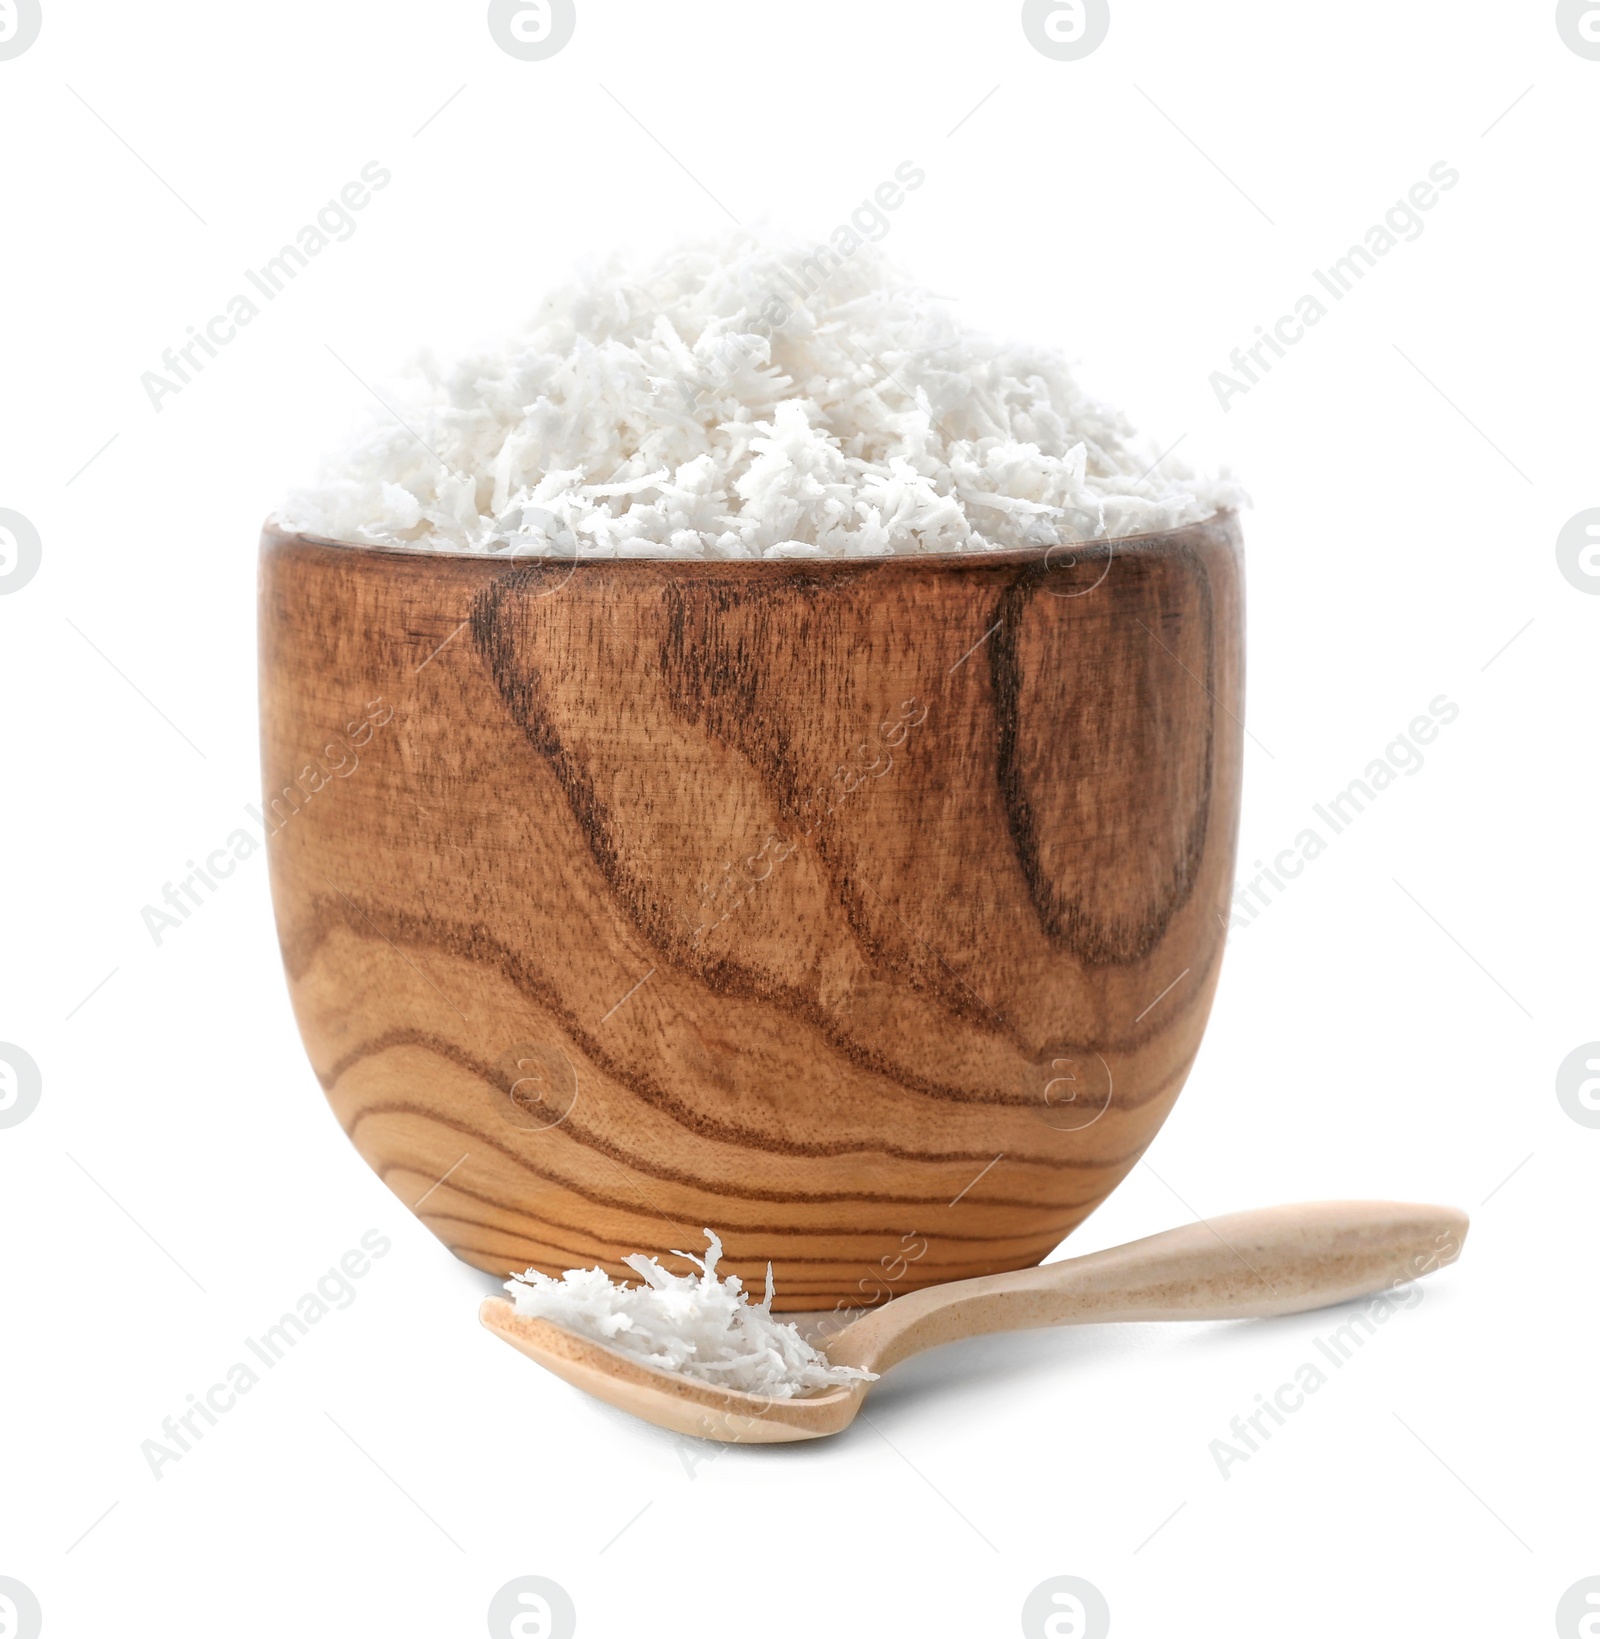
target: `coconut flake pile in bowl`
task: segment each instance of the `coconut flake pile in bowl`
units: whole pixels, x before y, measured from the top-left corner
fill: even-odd
[[[448,371],[424,358],[409,389],[383,395],[389,408],[317,486],[293,494],[275,518],[280,527],[333,541],[454,553],[653,558],[849,557],[1022,548],[1147,533],[1202,519],[1245,499],[1228,476],[1200,481],[1138,436],[1121,414],[1084,394],[1057,350],[996,340],[966,328],[939,301],[893,270],[871,244],[845,256],[741,233],[726,243],[682,249],[643,269],[615,262],[549,297],[525,332],[500,351],[469,357]]]

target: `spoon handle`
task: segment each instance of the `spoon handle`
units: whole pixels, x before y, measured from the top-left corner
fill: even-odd
[[[1469,1224],[1465,1214],[1449,1207],[1376,1202],[1328,1202],[1283,1206],[1206,1220],[1103,1251],[1022,1271],[955,1282],[907,1294],[853,1323],[826,1346],[832,1362],[880,1372],[916,1353],[954,1340],[989,1332],[1091,1322],[1214,1320],[1278,1315],[1324,1307],[1414,1280],[1459,1258]]]

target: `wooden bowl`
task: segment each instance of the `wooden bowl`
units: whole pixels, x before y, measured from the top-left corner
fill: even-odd
[[[856,560],[731,562],[506,560],[355,548],[265,530],[260,571],[263,755],[273,895],[292,1001],[309,1055],[338,1119],[370,1166],[460,1258],[493,1273],[599,1264],[619,1277],[624,1254],[702,1248],[702,1225],[724,1236],[727,1269],[759,1284],[771,1259],[782,1309],[870,1304],[921,1286],[1037,1264],[1131,1169],[1173,1105],[1198,1047],[1218,973],[1233,872],[1241,772],[1242,594],[1238,524],[1228,515],[1163,534],[1043,552]]]

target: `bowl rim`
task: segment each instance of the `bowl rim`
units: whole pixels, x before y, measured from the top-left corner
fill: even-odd
[[[262,552],[308,548],[361,558],[393,559],[418,564],[473,566],[497,574],[540,565],[561,565],[572,571],[614,570],[619,565],[645,566],[675,574],[744,573],[752,576],[874,570],[895,566],[910,572],[947,572],[992,568],[1038,567],[1047,570],[1071,565],[1050,563],[1050,554],[1068,551],[1105,552],[1108,562],[1120,552],[1143,554],[1179,551],[1202,539],[1224,538],[1241,545],[1238,508],[1226,507],[1204,517],[1162,530],[1032,547],[953,552],[774,558],[692,558],[625,555],[566,558],[532,554],[506,555],[351,542],[287,528],[270,513],[263,523],[260,541]]]

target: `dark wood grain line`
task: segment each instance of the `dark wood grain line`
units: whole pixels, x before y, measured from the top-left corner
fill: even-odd
[[[938,1189],[925,1196],[862,1191],[808,1192],[757,1189],[643,1163],[612,1146],[597,1141],[579,1144],[611,1157],[640,1177],[651,1178],[729,1201],[753,1201],[801,1206],[859,1205],[949,1207],[951,1198]],[[362,1128],[370,1121],[386,1115],[413,1115],[454,1133],[463,1140],[472,1139],[543,1182],[599,1204],[614,1202],[615,1196],[595,1187],[587,1188],[534,1164],[526,1155],[467,1121],[446,1117],[425,1105],[397,1101],[359,1105],[344,1130],[357,1146]],[[1091,1205],[1104,1197],[1104,1190],[1082,1198],[1022,1199],[986,1193],[966,1197],[972,1204],[1019,1211],[1046,1210],[1057,1205]],[[1082,1170],[1127,1172],[1138,1161],[1145,1144],[1125,1155]],[[1064,1169],[1058,1164],[1007,1154],[1007,1161],[1018,1166],[1034,1166],[1053,1173]],[[567,1131],[567,1123],[554,1131]]]
[[[853,1254],[826,1258],[798,1248],[790,1255],[786,1295],[805,1287],[808,1270],[843,1271],[862,1278],[874,1276],[884,1287],[890,1284],[879,1260],[887,1255],[885,1233],[857,1232],[863,1247]],[[1036,1233],[988,1237],[975,1244],[971,1238],[940,1234],[923,1236],[930,1249],[943,1245],[978,1245],[992,1251],[1002,1245],[1011,1250],[1026,1249],[1041,1257],[1051,1251],[1061,1238],[1053,1226]],[[631,1282],[638,1278],[618,1256],[606,1257],[607,1242],[598,1240],[571,1244],[541,1233],[540,1242],[563,1257],[596,1259],[617,1269]],[[741,1234],[772,1234],[772,1227],[731,1227],[717,1231],[724,1244],[723,1272],[735,1272],[740,1268],[764,1270],[766,1257],[732,1250]],[[519,1232],[488,1220],[428,1209],[419,1215],[432,1227],[449,1224],[515,1240]],[[972,1263],[970,1253],[955,1261],[940,1260],[930,1251],[910,1264],[925,1274],[940,1273],[944,1279]],[[649,1255],[665,1260],[687,1251],[703,1256],[704,1246],[698,1244],[679,1249],[661,1248],[649,1250]],[[533,1213],[522,1214],[537,1230],[573,1228]],[[836,1245],[850,1237],[835,1231],[829,1237]]]
[[[901,1146],[882,1140],[869,1146],[852,1140],[835,1143],[803,1143],[789,1138],[773,1144],[771,1131],[725,1122],[709,1126],[703,1122],[692,1130],[740,1149],[746,1148],[776,1155],[829,1157],[876,1153],[892,1159],[929,1164],[988,1160],[988,1150],[934,1151]],[[326,1069],[315,1072],[325,1092],[332,1093],[350,1069],[370,1058],[397,1047],[416,1046],[433,1053],[476,1077],[491,1089],[510,1093],[493,1064],[435,1032],[404,1025],[352,1046]],[[1188,1059],[1145,1087],[1137,1099],[1120,1100],[1114,1093],[1106,1109],[1128,1113],[1163,1095],[1188,1072]],[[1055,1169],[1115,1165],[1118,1157],[1091,1158],[1032,1156],[1033,1163]],[[1025,1097],[971,1099],[987,1108],[1009,1109],[1025,1112],[1042,1108],[1041,1099]],[[653,1098],[641,1097],[640,1101],[658,1109]]]
[[[373,901],[315,895],[302,925],[282,940],[285,967],[293,980],[306,978],[314,958],[333,932],[343,930],[363,939],[374,928],[389,944],[411,946],[493,969],[520,994],[551,1013],[576,1046],[611,1079],[693,1133],[734,1143],[741,1142],[741,1130],[717,1124],[610,1051],[596,1030],[588,1028],[543,973],[479,927],[449,922],[437,912],[413,915]],[[786,1011],[811,1029],[847,1063],[906,1092],[937,1102],[1024,1110],[1037,1102],[1030,1093],[998,1094],[920,1076],[884,1054],[863,1046],[807,996],[787,991],[781,996],[736,993],[739,999],[785,1001]],[[1195,959],[1197,984],[1175,999],[1173,1014],[1118,1039],[1084,1040],[1066,1036],[1047,1039],[1036,1049],[1041,1061],[1100,1053],[1126,1057],[1170,1033],[1172,1020],[1199,1006],[1205,980],[1222,953],[1222,939],[1208,933],[1205,948]],[[1160,1088],[1116,1100],[1117,1109],[1132,1110],[1160,1095]],[[656,964],[641,956],[638,965],[671,965],[666,951],[655,951]],[[774,1153],[808,1153],[779,1149]]]

